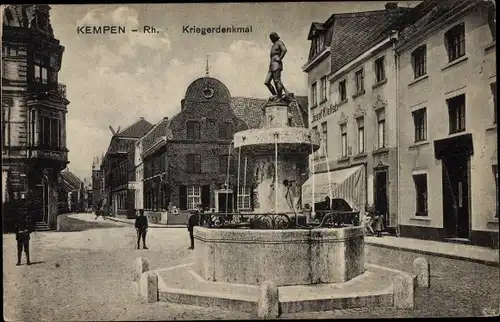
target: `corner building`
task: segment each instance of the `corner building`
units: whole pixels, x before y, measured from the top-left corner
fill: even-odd
[[[310,159],[310,169],[314,163],[314,172],[303,187],[303,204],[312,201],[312,186],[314,181],[314,203],[322,202],[327,196],[343,199],[363,215],[367,206],[373,207],[382,215],[385,226],[389,231],[396,232],[398,223],[397,133],[396,64],[393,48],[399,32],[404,26],[403,18],[411,9],[399,7],[394,3],[387,3],[385,9],[376,11],[333,14],[324,24],[315,22],[311,26],[308,38],[311,42],[309,61],[302,69],[308,74],[310,117],[310,128],[318,130],[321,136],[321,147]]]
[[[66,144],[66,115],[69,102],[66,98],[66,86],[59,82],[58,74],[60,70],[64,48],[54,36],[50,21],[50,5],[5,5],[3,15],[2,52],[2,163],[2,188],[10,200],[18,198],[20,193],[27,193],[36,204],[38,209],[33,215],[38,227],[47,226],[55,228],[58,211],[59,175],[69,162]]]

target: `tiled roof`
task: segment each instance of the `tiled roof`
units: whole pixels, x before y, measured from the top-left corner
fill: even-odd
[[[153,128],[153,125],[141,117],[139,120],[122,131],[116,134],[117,137],[121,137],[140,138],[142,137]]]
[[[82,181],[74,174],[73,173],[68,171],[61,172],[61,174],[64,181],[67,182],[72,189],[76,190],[80,189]]]
[[[131,147],[135,145],[135,142],[139,139],[128,139],[122,138],[118,136],[115,136],[111,138],[111,140],[110,145],[109,145],[107,153],[124,153],[128,152]]]
[[[245,122],[249,128],[259,128],[263,117],[262,107],[267,103],[267,99],[252,98],[246,97],[231,97],[231,106],[236,116]]]
[[[432,28],[436,21],[440,20],[444,15],[451,16],[455,12],[461,11],[467,8],[471,9],[480,3],[478,1],[464,0],[425,0],[417,6],[409,13],[404,17],[409,23],[407,27],[402,30],[399,36],[397,50],[409,42],[412,38],[417,37],[429,28]],[[479,1],[484,3],[486,1]]]
[[[266,99],[253,98],[243,97],[232,97],[231,105],[236,116],[245,122],[250,129],[254,128],[258,128],[262,125],[263,113],[262,109],[268,100]],[[300,124],[303,123],[306,127],[308,118],[307,113],[308,106],[307,100],[308,100],[307,96],[295,96],[300,109],[301,114],[299,117],[295,110],[292,109],[291,112],[294,119],[298,117],[302,118],[301,122],[295,121],[296,124]]]
[[[393,28],[397,28],[401,18],[413,8],[403,8],[399,7],[394,10],[380,10],[364,12],[334,14],[328,21],[332,21],[332,25],[328,30],[328,37],[331,33],[331,73],[334,73],[347,64],[368,50],[368,49],[388,36],[387,32]]]
[[[146,151],[154,145],[162,136],[166,136],[167,129],[170,123],[170,120],[166,117],[165,117],[155,125],[154,126],[142,139],[143,151]]]

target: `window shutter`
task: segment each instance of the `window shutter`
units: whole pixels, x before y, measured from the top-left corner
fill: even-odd
[[[219,138],[222,139],[224,138],[224,125],[225,124],[221,123],[219,125]]]
[[[254,208],[254,186],[252,185],[248,188],[250,188],[249,195],[250,193],[250,207],[252,210],[253,212]]]
[[[184,185],[180,185],[179,188],[179,209],[182,210],[187,210],[187,187]]]
[[[202,204],[204,208],[210,208],[210,186],[208,185],[203,185],[202,188],[201,194],[201,198]]]

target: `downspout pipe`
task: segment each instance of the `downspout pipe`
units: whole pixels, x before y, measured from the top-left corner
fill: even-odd
[[[400,174],[401,176],[401,166],[400,143],[400,126],[399,95],[399,85],[400,59],[399,55],[396,50],[398,35],[397,31],[391,32],[391,36],[392,46],[394,54],[394,67],[396,87],[395,93],[396,95],[395,99],[396,129],[396,144],[397,166],[396,170],[397,180],[397,211],[396,234],[398,238],[400,235],[401,211],[400,193],[401,181]]]

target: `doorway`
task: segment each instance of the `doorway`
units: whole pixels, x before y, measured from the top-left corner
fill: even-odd
[[[469,173],[469,161],[470,157],[466,155],[443,156],[442,162],[443,190],[442,188],[443,206],[443,220],[445,233],[447,238],[459,238],[470,239],[470,205],[469,190],[470,186]]]
[[[387,182],[387,170],[386,169],[382,170],[376,170],[375,173],[374,188],[375,196],[375,209],[377,213],[382,216],[383,227],[386,228],[388,225],[388,205]]]
[[[218,211],[221,212],[226,212],[226,205],[227,207],[227,212],[233,212],[233,193],[219,192],[218,195]]]

